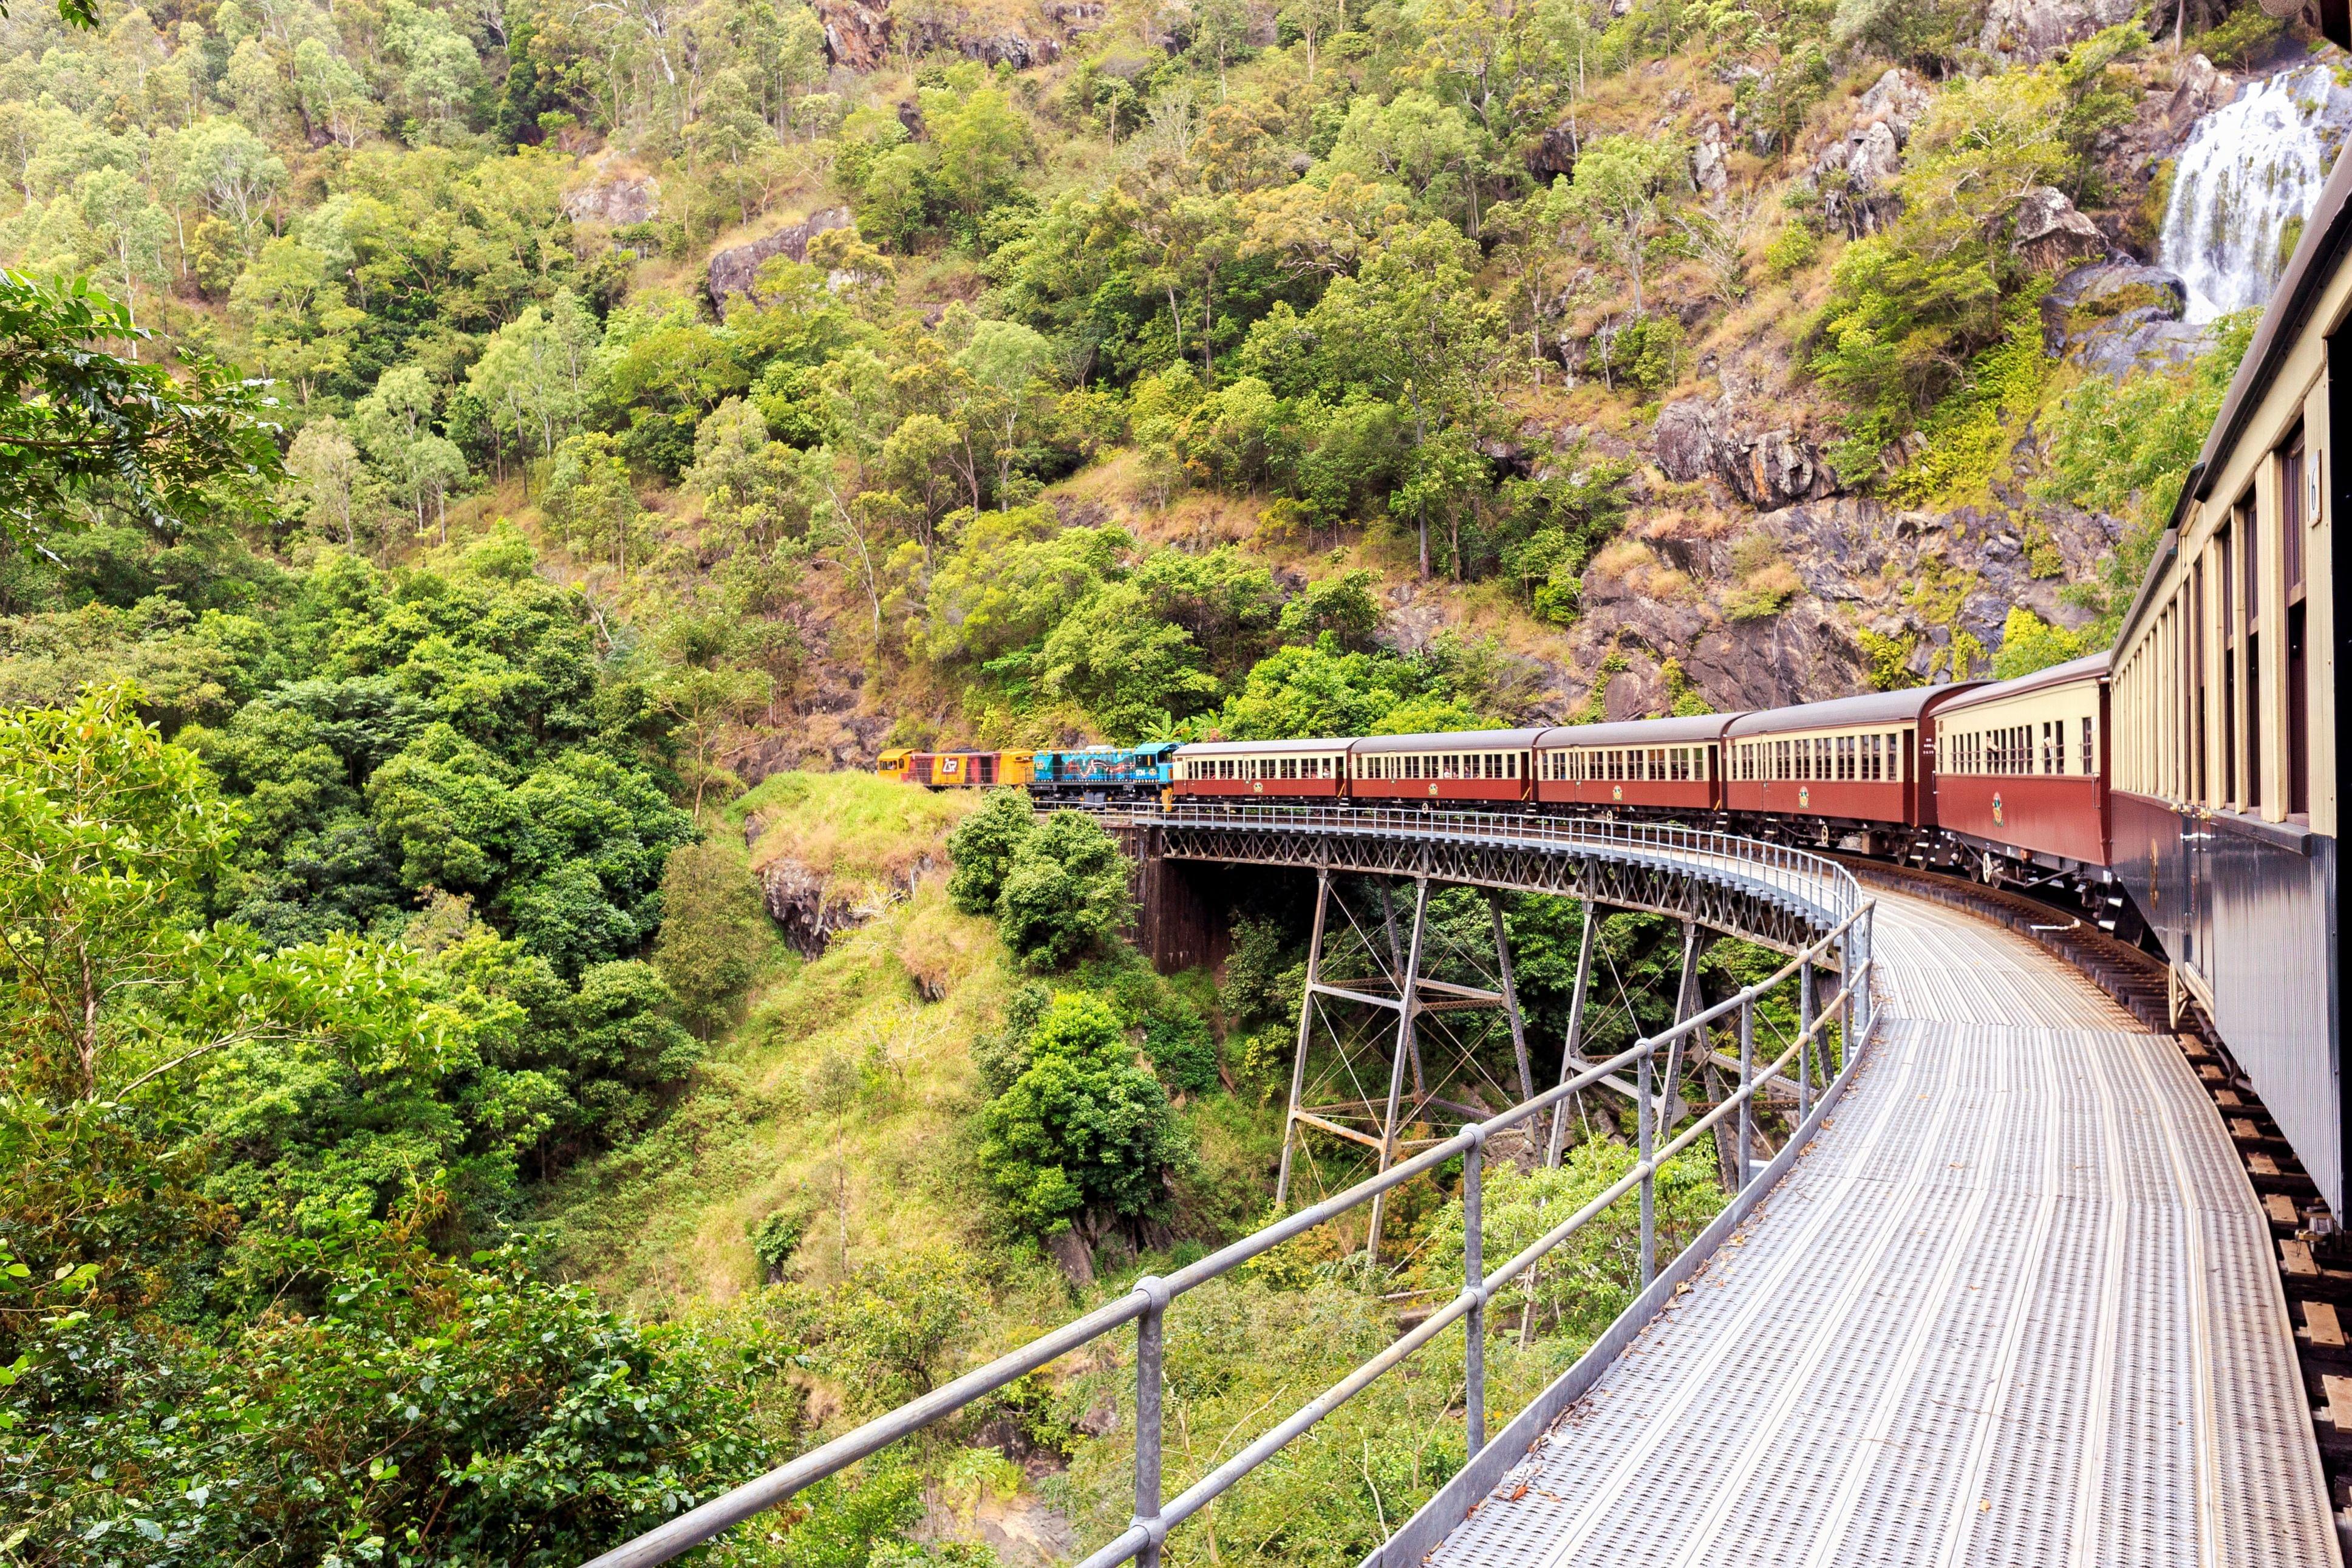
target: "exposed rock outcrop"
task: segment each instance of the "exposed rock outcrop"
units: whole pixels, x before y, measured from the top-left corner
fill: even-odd
[[[1901,69],[1889,69],[1857,100],[1854,122],[1844,137],[1831,145],[1812,164],[1808,174],[1822,195],[1825,214],[1856,237],[1880,229],[1901,212],[1901,202],[1892,188],[1912,126],[1928,103],[1928,89],[1916,77]]]
[[[2104,261],[2074,268],[2057,280],[2041,302],[2045,351],[2054,357],[2072,357],[2087,369],[2118,379],[2138,367],[2182,364],[2202,352],[2210,342],[2205,329],[2186,323],[2187,288],[2178,274],[2130,261]]]
[[[2009,64],[2036,65],[2108,26],[2130,20],[2138,9],[2137,0],[1990,0],[1976,47]]]
[[[1575,142],[1570,125],[1564,121],[1543,132],[1535,144],[1525,154],[1523,162],[1529,174],[1547,183],[1554,177],[1571,174],[1575,164]]]
[[[959,14],[924,15],[904,22],[893,15],[887,0],[870,5],[855,0],[819,0],[814,8],[823,26],[829,63],[863,74],[880,68],[895,49],[918,56],[945,49],[990,65],[1005,64],[1020,70],[1058,59],[1067,40],[1099,26],[1108,10],[1098,0],[1054,0],[1040,8],[1043,19],[1053,26],[1033,29],[1006,25],[1003,16],[974,16]]]
[[[780,255],[796,262],[805,261],[809,243],[817,234],[851,226],[852,220],[848,208],[837,206],[820,209],[797,224],[787,226],[761,239],[714,253],[709,263],[705,285],[711,300],[722,306],[730,294],[750,293],[761,265]]]
[[[613,171],[600,165],[594,169],[585,182],[564,193],[560,199],[561,209],[574,222],[596,222],[616,227],[650,221],[659,211],[660,185],[652,175]]]
[[[2030,268],[2047,272],[2063,271],[2079,262],[2105,256],[2109,247],[2105,236],[2089,217],[2078,210],[2062,190],[2042,185],[2031,191],[2019,202],[2012,217],[2011,252]]]
[[[1681,483],[1709,477],[1718,479],[1748,506],[1769,510],[1834,494],[1838,479],[1815,446],[1786,427],[1757,432],[1734,428],[1730,412],[1725,406],[1693,398],[1671,403],[1661,412],[1654,433],[1654,456],[1662,473]]]
[[[1695,187],[1706,196],[1719,195],[1727,189],[1729,178],[1728,159],[1729,143],[1727,132],[1719,121],[1709,120],[1702,127],[1692,154],[1692,177]]]

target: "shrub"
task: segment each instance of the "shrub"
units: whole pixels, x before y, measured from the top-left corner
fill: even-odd
[[[1019,844],[1003,876],[996,908],[1001,931],[1008,946],[1025,966],[1042,973],[1060,969],[1119,930],[1129,919],[1129,864],[1110,837],[1090,818],[1074,812],[1056,812]]]
[[[1219,1087],[1217,1046],[1205,1022],[1190,1013],[1156,1016],[1145,1024],[1145,1047],[1162,1082],[1172,1091],[1190,1094],[1206,1093]]]
[[[2093,628],[2072,630],[2047,623],[2023,605],[2012,605],[2007,614],[2001,642],[1991,661],[1991,675],[1994,679],[2011,679],[2083,657],[2102,646]]]
[[[759,889],[738,853],[707,842],[678,847],[670,853],[662,882],[663,921],[654,954],[654,965],[677,999],[681,1016],[705,1037],[730,1016],[754,974],[769,934]]]
[[[1067,993],[1057,996],[1029,1037],[1029,1067],[982,1112],[980,1165],[1017,1225],[1034,1235],[1046,1236],[1068,1228],[1091,1210],[1132,1220],[1161,1215],[1169,1202],[1164,1176],[1181,1147],[1166,1095],[1156,1079],[1138,1067],[1117,1012],[1100,996]]]
[[[990,792],[981,809],[958,826],[947,840],[953,868],[947,885],[948,897],[958,910],[971,915],[993,915],[1015,855],[1036,829],[1036,819],[1024,790],[1002,789]]]
[[[1864,628],[1857,633],[1857,640],[1863,653],[1872,689],[1883,691],[1910,688],[1920,684],[1919,679],[1907,667],[1917,647],[1916,637],[1909,634],[1889,636]]]

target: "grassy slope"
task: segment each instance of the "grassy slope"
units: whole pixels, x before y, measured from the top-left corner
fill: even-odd
[[[992,1026],[1009,979],[1004,953],[986,922],[959,915],[945,903],[942,869],[934,869],[865,926],[842,935],[814,963],[782,957],[756,988],[742,1024],[717,1046],[695,1089],[659,1131],[565,1184],[548,1216],[564,1261],[614,1299],[656,1310],[695,1299],[728,1300],[758,1280],[748,1229],[780,1209],[807,1216],[797,1272],[821,1284],[866,1258],[940,1238],[974,1239],[975,1215],[961,1131],[974,1104],[968,1039]],[[977,797],[925,795],[856,773],[778,775],[726,808],[713,838],[740,847],[744,821],[755,811],[768,823],[757,857],[791,854],[860,895],[881,893],[923,865],[944,868],[946,835]],[[856,1101],[837,1117],[819,1109],[819,1074],[829,1057],[856,1068]],[[913,976],[921,973],[946,999],[926,1004]]]

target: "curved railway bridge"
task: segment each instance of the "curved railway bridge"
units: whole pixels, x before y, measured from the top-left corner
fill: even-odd
[[[1739,1563],[2328,1565],[2343,1562],[2264,1213],[2180,1050],[2026,938],[1965,912],[1861,885],[1840,865],[1797,850],[1684,829],[1427,813],[1176,808],[1137,812],[1119,824],[1150,878],[1172,863],[1285,868],[1312,878],[1315,916],[1283,1167],[1311,1130],[1360,1145],[1371,1174],[788,1464],[605,1553],[592,1568],[659,1563],[1096,1339],[1133,1334],[1137,1456],[1134,1521],[1082,1564],[1158,1563],[1170,1533],[1358,1391],[1443,1333],[1467,1333],[1465,1468],[1367,1560],[1366,1568]],[[1389,1191],[1461,1161],[1465,1283],[1381,1353],[1174,1497],[1163,1495],[1160,1444],[1161,1326],[1190,1289],[1315,1226],[1379,1209]],[[1488,1440],[1483,1357],[1548,1252],[1619,1204],[1640,1213],[1643,1289],[1588,1352]],[[1426,963],[1430,889],[1445,885],[1578,897],[1587,921],[1559,1082],[1535,1089],[1498,908],[1489,985],[1437,978]],[[1639,1132],[1632,1171],[1516,1257],[1486,1259],[1477,1216],[1488,1153],[1557,1157],[1562,1120],[1585,1094],[1622,1096]],[[1598,1059],[1583,1028],[1595,908],[1644,910],[1683,921],[1683,980],[1673,1025]],[[1726,1153],[1727,1205],[1679,1258],[1653,1257],[1652,1177],[1661,1162],[1707,1136]],[[1507,1019],[1518,1082],[1465,1086],[1431,1052],[1446,1014],[1489,1006]],[[1773,978],[1707,1005],[1694,982],[1700,948],[1720,931],[1790,955]],[[1347,1058],[1334,1009],[1385,1020],[1368,1035],[1387,1074],[1351,1101],[1318,1100],[1308,1063]],[[1759,1004],[1786,981],[1801,993],[1797,1028],[1774,1034]],[[1777,1150],[1755,1135],[1767,1106],[1789,1127]],[[1695,1108],[1676,1089],[1704,1069],[1712,1088]]]

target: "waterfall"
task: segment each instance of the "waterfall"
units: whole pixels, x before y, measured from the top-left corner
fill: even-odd
[[[2187,321],[2202,323],[2221,313],[2266,304],[2293,246],[2282,245],[2291,223],[2298,226],[2315,202],[2352,123],[2352,91],[2338,86],[2328,66],[2315,65],[2249,83],[2233,101],[2197,120],[2179,153],[2158,247],[2158,263],[2179,275],[2187,285]]]

